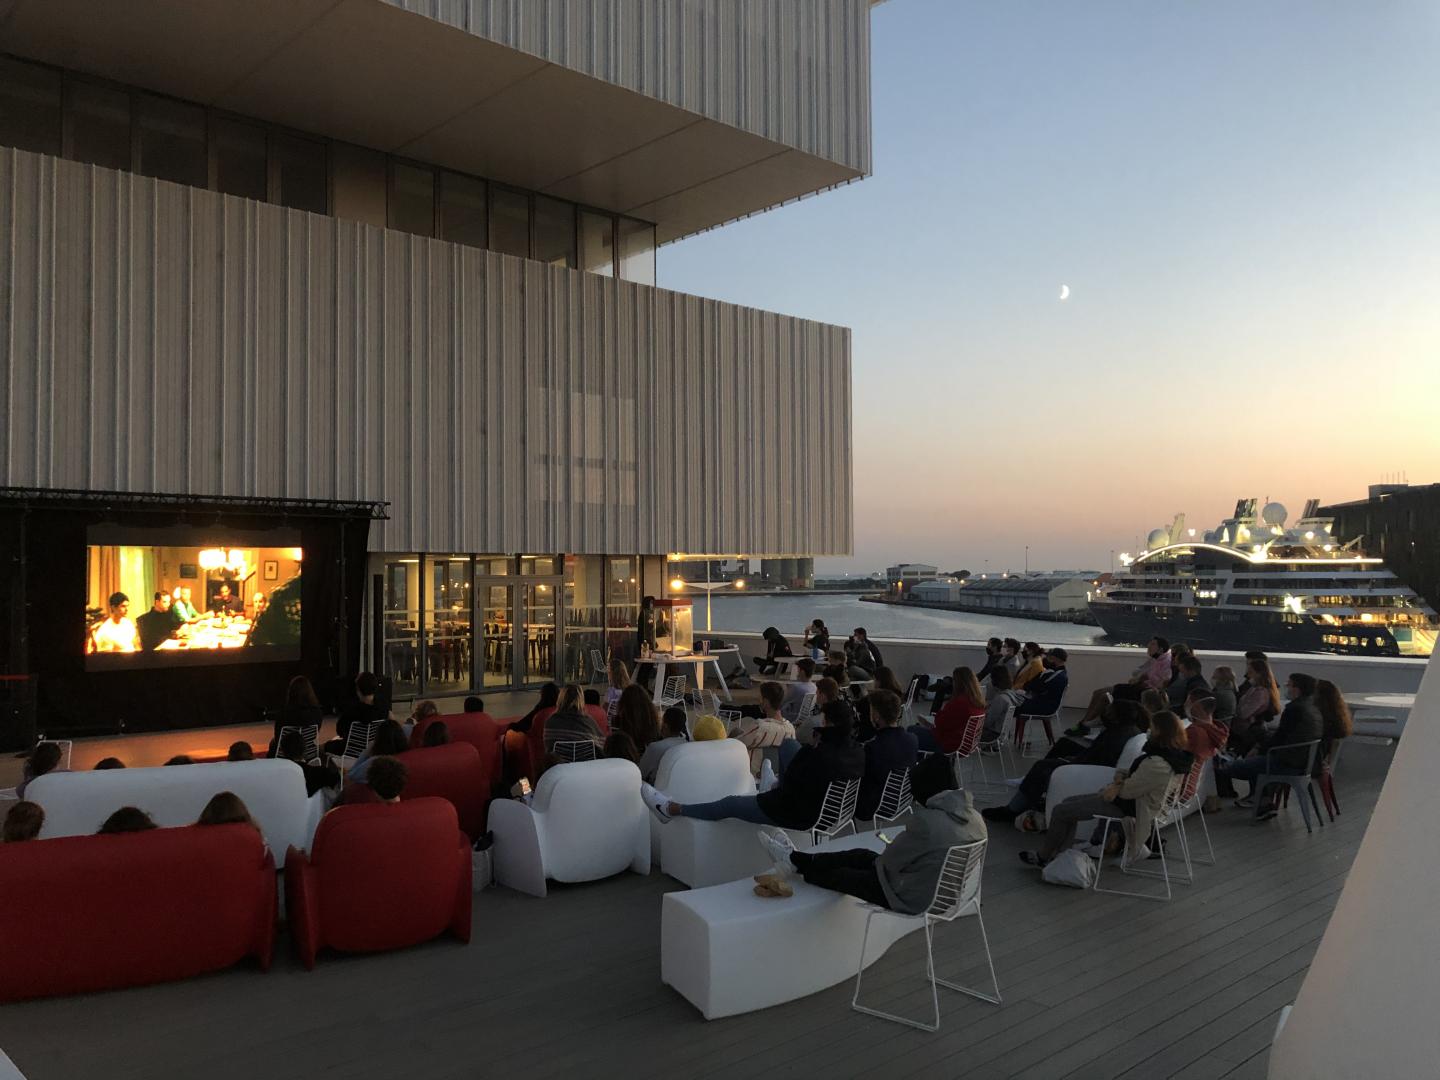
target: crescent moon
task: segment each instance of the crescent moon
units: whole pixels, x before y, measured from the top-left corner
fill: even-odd
[[[1063,301],[1068,299],[1071,291],[1069,286],[1066,284],[1062,284],[1059,295],[1059,299]]]

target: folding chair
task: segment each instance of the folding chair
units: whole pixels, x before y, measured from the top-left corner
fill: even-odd
[[[568,763],[595,760],[597,756],[596,744],[591,740],[563,740],[554,742],[553,752],[557,760],[562,763]]]
[[[881,823],[892,824],[902,816],[913,813],[913,800],[910,781],[910,768],[891,770],[888,775],[873,819],[874,824],[878,827]]]
[[[1132,865],[1130,861],[1130,846],[1128,830],[1120,826],[1128,819],[1118,814],[1110,815],[1098,814],[1094,816],[1103,822],[1100,845],[1102,853],[1092,890],[1147,899],[1168,901],[1174,897],[1164,844],[1160,848],[1160,872]],[[1105,861],[1103,853],[1112,823],[1116,824],[1125,840],[1120,859],[1120,869],[1122,873],[1136,876],[1160,878],[1164,883],[1164,894],[1100,887]],[[1167,788],[1160,812],[1154,820],[1157,837],[1164,823],[1176,828],[1176,813],[1186,781],[1186,776],[1175,775],[1171,780]]]
[[[981,909],[981,879],[988,840],[951,847],[947,853],[933,899],[924,912],[916,915],[901,914],[887,908],[866,904],[868,911],[851,1009],[929,1032],[939,1031],[940,1022],[938,986],[942,986],[996,1005],[1002,1003]],[[859,1004],[870,924],[877,915],[900,919],[924,920],[926,947],[926,973],[931,987],[935,1020],[928,1023]],[[933,940],[935,926],[970,914],[976,917],[994,990],[992,995],[935,976]]]
[[[810,831],[812,844],[818,844],[822,838],[834,838],[848,826],[852,834],[856,833],[854,818],[861,781],[857,778],[849,780],[832,780],[828,786],[817,821]]]

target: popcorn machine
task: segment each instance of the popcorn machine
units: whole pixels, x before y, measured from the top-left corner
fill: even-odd
[[[674,655],[690,654],[693,650],[693,604],[690,598],[664,598],[654,600],[656,648],[656,652]]]

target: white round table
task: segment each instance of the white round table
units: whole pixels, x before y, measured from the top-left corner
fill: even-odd
[[[716,677],[727,701],[732,699],[720,661],[721,657],[734,656],[738,658],[739,651],[738,646],[730,646],[703,653],[667,654],[654,653],[649,657],[637,657],[634,663],[637,670],[643,665],[653,665],[655,669],[653,700],[658,703],[662,697],[667,668],[688,666],[692,669],[697,690],[704,688],[704,672],[706,664],[713,664]]]

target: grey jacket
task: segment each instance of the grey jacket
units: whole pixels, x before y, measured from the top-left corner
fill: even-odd
[[[890,907],[897,912],[914,915],[923,912],[933,900],[943,864],[950,847],[988,838],[987,824],[975,809],[970,792],[951,790],[934,795],[924,807],[917,806],[901,834],[882,853],[876,863],[879,879]]]

